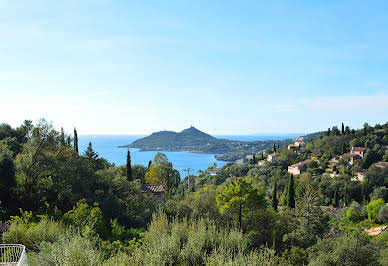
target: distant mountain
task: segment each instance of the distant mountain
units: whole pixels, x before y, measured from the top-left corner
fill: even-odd
[[[319,132],[312,133],[302,136],[299,137],[295,140],[300,141],[309,141],[317,138],[323,135],[324,133],[324,131],[321,131]]]
[[[261,151],[273,147],[273,142],[281,146],[292,142],[292,140],[287,140],[281,141],[277,140],[259,141],[255,141],[251,142],[234,140],[220,139],[216,138],[193,127],[191,127],[180,132],[166,131],[162,131],[154,133],[146,137],[137,140],[130,144],[122,147],[137,148],[144,151],[181,151],[203,153],[226,154],[236,153],[241,154],[256,154]]]

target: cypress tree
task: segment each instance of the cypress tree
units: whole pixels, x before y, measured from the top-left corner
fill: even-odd
[[[346,151],[346,146],[344,142],[342,148],[342,153],[344,154]]]
[[[264,154],[262,150],[261,155],[261,159],[264,159]]]
[[[61,146],[65,146],[66,145],[64,132],[63,127],[61,127],[60,140],[60,144]]]
[[[76,129],[74,127],[74,148],[77,153],[78,154],[79,154],[78,145],[78,138]]]
[[[71,138],[72,137],[68,136],[67,137],[66,145],[70,147],[71,145]]]
[[[276,144],[274,142],[273,147],[274,153],[276,153]]]
[[[334,195],[334,199],[333,202],[334,200],[333,204],[334,202],[334,207],[338,207],[339,203],[338,192],[338,188],[336,188]]]
[[[294,177],[292,173],[289,179],[287,203],[287,206],[290,208],[295,208],[295,192],[294,181]]]
[[[278,211],[277,209],[278,205],[277,192],[277,184],[275,180],[274,187],[272,197],[272,205],[273,209],[277,212]]]
[[[131,162],[130,151],[128,148],[127,155],[126,171],[127,180],[129,181],[132,181],[132,175]]]
[[[151,159],[148,164],[148,169],[149,171],[152,163]]]
[[[344,135],[345,131],[344,124],[343,122],[342,125],[341,134]]]

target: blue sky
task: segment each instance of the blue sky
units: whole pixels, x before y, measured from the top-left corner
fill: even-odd
[[[16,126],[26,119],[36,120],[43,117],[70,132],[75,125],[80,134],[144,134],[166,129],[179,131],[191,125],[212,134],[236,134],[314,132],[342,122],[358,129],[366,121],[371,124],[388,122],[388,1],[382,1],[126,1],[38,1],[0,1],[0,121]]]

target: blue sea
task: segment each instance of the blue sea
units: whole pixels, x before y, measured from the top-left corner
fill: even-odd
[[[126,159],[127,149],[117,147],[120,146],[129,144],[138,139],[144,137],[144,135],[79,135],[79,145],[80,155],[84,152],[87,147],[89,142],[91,142],[94,150],[102,157],[106,158],[109,162],[113,163],[117,166],[126,164]],[[210,166],[216,163],[218,168],[224,166],[227,162],[215,160],[215,154],[204,154],[181,152],[157,151],[164,153],[173,165],[173,167],[179,171],[182,178],[184,178],[187,174],[183,169],[188,168],[192,168],[191,174],[197,174],[198,170],[206,170],[208,166]],[[218,135],[214,137],[220,138],[244,141],[267,140],[278,140],[297,137],[301,134],[289,134],[287,135]],[[154,158],[157,153],[156,151],[141,151],[131,148],[131,159],[132,165],[136,164],[140,164],[147,166],[149,161],[154,159]]]

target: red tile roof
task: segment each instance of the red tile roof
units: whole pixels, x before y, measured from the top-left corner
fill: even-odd
[[[376,227],[365,230],[368,234],[370,236],[376,236],[380,234],[385,231],[388,227],[388,226],[379,226],[381,227]]]
[[[353,147],[352,150],[355,151],[361,151],[362,152],[367,150],[367,148],[361,147]]]
[[[292,165],[290,166],[299,166],[307,164],[312,161],[311,159],[307,159],[307,160],[302,161]]]
[[[163,185],[147,184],[146,184],[141,187],[142,192],[159,193],[165,192]]]
[[[351,157],[359,157],[359,155],[357,154],[350,153],[346,153],[342,155],[341,154],[340,158]]]

